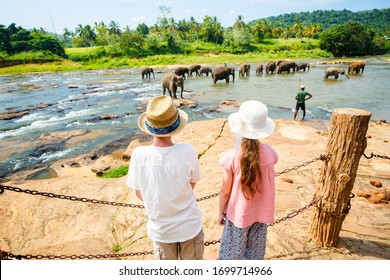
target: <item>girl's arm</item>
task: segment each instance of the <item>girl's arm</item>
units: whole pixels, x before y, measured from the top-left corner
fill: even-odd
[[[226,210],[227,204],[229,200],[232,188],[233,177],[231,173],[229,173],[224,170],[223,171],[223,175],[222,184],[220,192],[219,207],[218,224],[223,226],[225,222],[224,217]]]

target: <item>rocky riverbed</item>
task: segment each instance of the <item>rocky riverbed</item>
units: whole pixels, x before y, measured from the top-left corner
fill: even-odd
[[[152,250],[152,243],[146,235],[146,218],[143,208],[106,205],[39,196],[5,190],[0,196],[0,249],[14,254],[51,255],[94,255],[101,254],[147,252]],[[291,219],[287,219],[268,228],[268,241],[266,259],[365,259],[390,259],[390,215],[388,202],[390,194],[390,159],[376,157],[369,159],[362,157],[360,163],[353,191],[354,196],[351,200],[351,209],[343,224],[338,245],[334,248],[322,248],[310,241],[309,227],[312,215],[312,206]],[[101,179],[96,176],[97,170],[104,172],[115,167],[128,164],[128,159],[134,146],[148,144],[147,138],[139,142],[132,142],[128,150],[118,150],[105,156],[83,155],[75,158],[58,161],[50,166],[58,177],[38,180],[25,180],[32,172],[22,172],[12,176],[4,185],[56,194],[135,204],[140,204],[133,191],[125,186],[125,177],[117,179]],[[222,173],[218,160],[225,151],[235,146],[235,138],[231,133],[225,119],[215,119],[208,121],[190,122],[182,133],[174,138],[176,143],[188,142],[193,144],[198,152],[203,178],[197,185],[195,191],[199,199],[219,192]],[[263,141],[272,145],[279,154],[279,160],[275,170],[279,172],[316,158],[326,150],[328,122],[324,121],[297,122],[292,120],[281,119],[276,121],[276,129],[275,134]],[[305,166],[278,176],[276,180],[276,220],[309,204],[318,186],[318,177],[324,162],[319,160]],[[366,154],[390,155],[390,125],[383,122],[371,122],[369,126]],[[203,224],[206,242],[217,241],[221,238],[222,227],[217,224],[217,214],[218,196],[198,201],[203,215]],[[210,260],[217,259],[219,246],[217,242],[206,247],[204,258]],[[153,259],[152,253],[126,257],[122,259]]]

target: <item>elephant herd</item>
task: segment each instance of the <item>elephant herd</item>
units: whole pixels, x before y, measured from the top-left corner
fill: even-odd
[[[213,69],[207,66],[195,65],[187,67],[177,67],[174,72],[170,72],[163,75],[161,82],[164,96],[167,89],[171,97],[177,99],[177,91],[178,87],[181,88],[180,97],[183,98],[184,84],[184,79],[190,79],[194,74],[200,78],[204,74],[208,77],[210,73],[214,84],[219,80],[225,80],[226,84],[230,82],[230,76],[232,76],[232,80],[234,83],[235,75],[235,67],[228,67],[225,63],[225,66],[219,67]],[[263,74],[286,73],[297,72],[301,70],[306,71],[310,71],[310,64],[305,62],[297,63],[293,61],[281,60],[267,63],[265,67],[261,64],[256,64],[256,75],[258,76]],[[329,67],[325,69],[324,78],[334,77],[337,80],[339,75],[345,75],[347,79],[349,74],[363,74],[365,66],[365,62],[353,62],[348,66],[348,74],[343,68],[337,67]],[[241,64],[238,68],[239,77],[250,77],[250,64]],[[142,79],[146,78],[150,79],[152,74],[155,79],[153,68],[149,67],[141,68]]]

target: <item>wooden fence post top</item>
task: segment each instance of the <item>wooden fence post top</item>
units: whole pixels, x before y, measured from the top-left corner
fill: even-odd
[[[365,116],[363,115],[370,116],[372,114],[371,112],[364,110],[353,108],[336,108],[335,110],[334,108],[334,113],[345,115],[360,115]]]

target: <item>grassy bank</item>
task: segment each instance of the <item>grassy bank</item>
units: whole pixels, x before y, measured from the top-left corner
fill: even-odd
[[[75,62],[71,60],[61,60],[53,62],[41,63],[29,63],[0,68],[0,75],[11,75],[36,72],[50,72],[63,71],[86,70],[124,68],[128,68],[146,66],[162,67],[167,65],[180,64],[186,65],[191,64],[222,64],[220,63],[234,64],[242,62],[263,62],[271,60],[286,59],[301,59],[318,58],[331,57],[326,52],[315,50],[310,50],[303,52],[292,52],[285,51],[274,53],[251,53],[239,55],[222,53],[218,54],[210,53],[211,54],[171,55],[156,55],[138,59],[122,57],[115,57],[113,58],[107,57],[92,59],[81,62]]]
[[[298,59],[321,58],[329,58],[331,54],[318,48],[318,40],[308,39],[301,40],[295,39],[273,39],[271,40],[266,40],[261,44],[253,46],[254,51],[243,54],[233,54],[224,52],[220,46],[211,43],[197,42],[185,48],[186,50],[185,54],[173,54],[155,55],[137,58],[133,58],[126,56],[110,55],[110,47],[72,48],[66,49],[67,59],[59,59],[55,60],[51,56],[49,61],[43,62],[44,58],[41,53],[37,53],[35,58],[31,53],[6,58],[10,61],[17,60],[21,64],[0,68],[0,75],[10,75],[37,72],[47,72],[102,69],[127,68],[146,66],[161,67],[179,64],[185,65],[194,64],[236,64],[242,62],[248,62],[252,63],[283,59]]]

